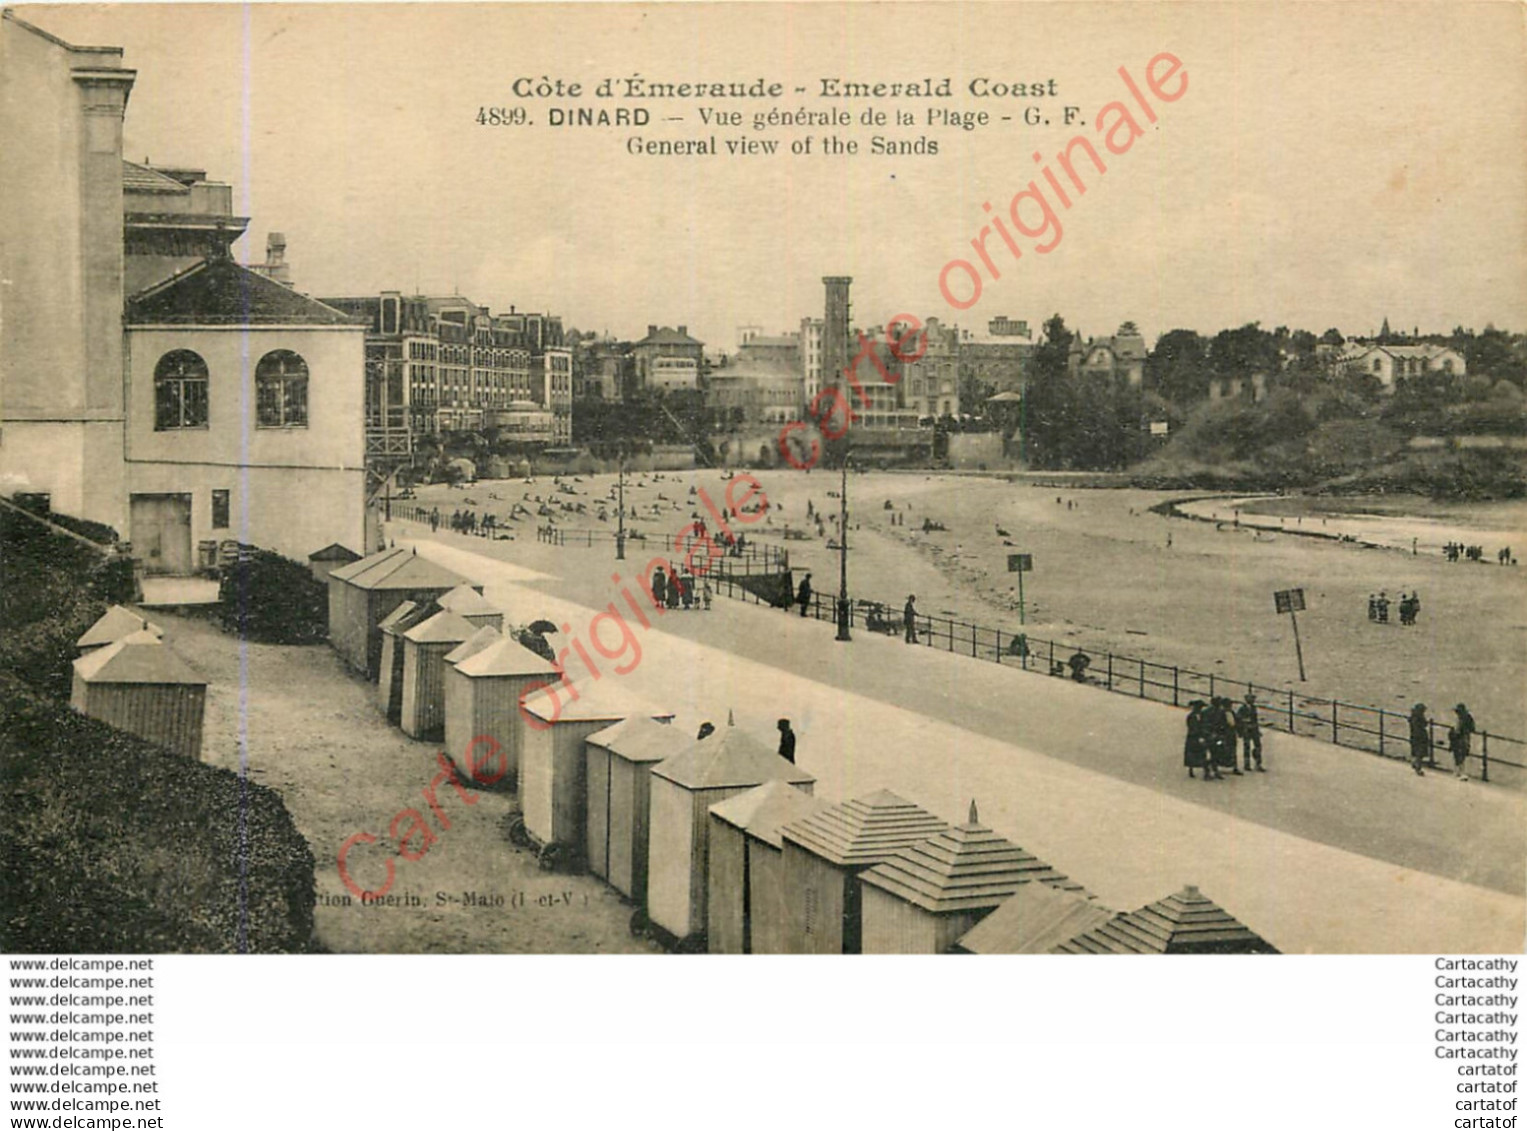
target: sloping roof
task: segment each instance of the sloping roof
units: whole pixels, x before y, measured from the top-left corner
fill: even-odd
[[[522,711],[545,723],[606,721],[610,722],[641,716],[652,718],[671,717],[671,713],[651,706],[609,680],[584,680],[576,683],[566,680],[526,696],[522,699]]]
[[[1196,886],[1188,885],[1180,892],[1133,912],[1122,914],[1055,947],[1054,953],[1087,954],[1192,954],[1215,953],[1278,953],[1276,949],[1202,894]]]
[[[120,605],[113,605],[77,640],[76,646],[82,648],[111,644],[135,632],[146,630],[156,637],[163,637],[163,630],[140,615],[131,611]]]
[[[929,838],[947,829],[949,823],[887,790],[879,791],[847,801],[786,826],[781,832],[787,839],[838,866],[863,868],[885,861],[899,850]]]
[[[443,608],[464,616],[496,614],[502,612],[468,583],[464,583],[438,598],[437,603]]]
[[[329,576],[363,589],[390,590],[433,589],[453,589],[467,580],[460,575],[419,555],[412,549],[404,547],[384,551],[332,571]]]
[[[130,325],[184,324],[213,325],[281,325],[300,324],[362,327],[360,322],[224,257],[210,258],[127,300],[124,323]]]
[[[499,640],[467,658],[457,662],[457,671],[472,677],[542,676],[551,676],[557,673],[555,665],[521,645],[510,636],[502,636]]]
[[[478,632],[478,627],[458,614],[447,610],[442,610],[403,632],[404,638],[416,644],[437,643],[459,644],[469,639]]]
[[[596,732],[585,740],[586,745],[600,748],[628,762],[645,764],[663,761],[677,753],[691,742],[691,733],[673,721],[662,721],[639,716],[625,719]]]
[[[112,644],[74,660],[74,671],[89,683],[158,684],[181,684],[206,685],[207,681],[149,631],[139,630]]]
[[[861,874],[861,880],[932,913],[948,913],[997,907],[1024,884],[1036,881],[1079,892],[1081,887],[1053,869],[1049,865],[972,819],[965,824],[939,833],[928,840],[901,849],[884,862]]]
[[[501,640],[503,635],[491,625],[479,628],[473,635],[446,654],[445,659],[448,663],[456,664],[477,654]]]
[[[691,337],[686,333],[664,326],[656,329],[634,344],[635,346],[669,344],[703,346],[702,342]]]
[[[777,848],[783,847],[779,830],[782,825],[802,818],[825,807],[825,803],[814,798],[782,780],[775,779],[709,807],[711,815]]]
[[[360,554],[336,542],[316,551],[309,555],[309,561],[338,561],[349,563],[362,559]]]
[[[778,755],[777,751],[734,727],[725,727],[704,739],[695,741],[677,754],[653,767],[653,774],[692,790],[745,787],[755,786],[770,780],[781,780],[794,784],[812,784],[816,778]]]
[[[1115,912],[1080,893],[1062,890],[1045,884],[1026,883],[958,941],[958,950],[974,954],[1045,954],[1078,935],[1103,925],[1115,917]]]
[[[425,608],[410,600],[404,600],[391,612],[378,623],[379,630],[386,633],[401,633],[423,619]]]
[[[149,166],[128,161],[124,159],[122,163],[122,183],[124,190],[135,192],[162,193],[168,195],[189,196],[190,188],[181,182]]]

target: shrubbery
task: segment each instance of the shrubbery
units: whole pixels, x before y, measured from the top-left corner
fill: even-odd
[[[327,634],[327,590],[324,584],[313,577],[308,567],[269,551],[257,550],[243,560],[231,564],[224,570],[219,593],[223,629],[255,642],[285,644],[311,644],[323,642]]]

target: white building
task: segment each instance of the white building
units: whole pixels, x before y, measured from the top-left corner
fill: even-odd
[[[1445,346],[1434,344],[1393,345],[1389,344],[1353,344],[1339,356],[1339,364],[1344,368],[1370,374],[1377,378],[1386,393],[1392,393],[1397,381],[1430,373],[1440,373],[1455,377],[1466,376],[1466,361],[1458,351]]]

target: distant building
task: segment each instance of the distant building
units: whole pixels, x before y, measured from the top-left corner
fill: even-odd
[[[962,345],[957,327],[944,325],[936,318],[929,318],[916,338],[905,338],[906,328],[892,327],[899,340],[905,341],[901,351],[909,357],[924,346],[921,356],[904,362],[903,391],[905,407],[920,418],[952,417],[961,414],[960,391],[960,368],[962,357]]]
[[[541,393],[541,403],[549,408],[553,417],[553,440],[560,445],[570,444],[572,435],[572,402],[573,398],[572,351],[564,348],[549,348],[534,359],[532,376]]]
[[[623,398],[631,366],[631,345],[610,339],[597,339],[580,343],[574,355],[574,398],[620,402]]]
[[[1005,317],[991,319],[984,334],[971,331],[959,331],[959,368],[978,387],[986,386],[998,394],[1008,392],[1023,394],[1034,349],[1026,323]]]
[[[1462,354],[1447,346],[1423,343],[1403,345],[1393,344],[1351,343],[1337,357],[1337,364],[1343,369],[1369,374],[1378,379],[1385,392],[1392,393],[1398,381],[1431,373],[1438,373],[1460,378],[1466,375],[1466,361]]]
[[[820,390],[823,382],[823,339],[824,323],[821,318],[802,318],[799,334],[801,372],[803,379],[803,391],[806,402],[810,403]]]
[[[1268,378],[1266,374],[1258,372],[1248,377],[1235,376],[1231,377],[1211,377],[1209,383],[1209,400],[1214,401],[1233,399],[1245,400],[1253,403],[1259,403],[1266,399],[1268,391]]]
[[[1143,337],[1133,322],[1124,322],[1113,337],[1084,340],[1080,333],[1074,335],[1068,359],[1068,369],[1072,376],[1086,376],[1105,377],[1137,389],[1142,385],[1147,351]]]
[[[711,371],[706,388],[706,404],[723,422],[749,425],[762,423],[781,424],[800,419],[805,408],[802,377],[795,366],[776,359],[757,359],[742,355],[732,365]]]
[[[676,329],[649,324],[647,336],[632,345],[635,385],[640,389],[670,390],[699,388],[705,344],[687,335],[687,326],[681,325]]]

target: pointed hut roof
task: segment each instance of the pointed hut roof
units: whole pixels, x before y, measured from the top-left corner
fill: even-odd
[[[1116,913],[1082,893],[1063,890],[1044,884],[1024,883],[1015,893],[959,940],[958,949],[971,954],[1045,954],[1079,934],[1095,929],[1113,919]]]
[[[309,561],[337,561],[345,563],[352,563],[361,559],[360,554],[336,542],[317,550],[309,555]]]
[[[692,741],[690,732],[681,728],[678,723],[639,716],[625,719],[594,733],[585,740],[586,744],[605,750],[628,762],[644,764],[663,761],[678,752]]]
[[[89,683],[149,684],[188,684],[205,686],[207,681],[149,631],[140,630],[74,661],[74,671]]]
[[[409,600],[404,600],[390,613],[379,622],[378,629],[383,632],[399,634],[428,616],[428,607]]]
[[[416,644],[437,643],[460,644],[477,633],[478,627],[463,617],[448,610],[440,610],[402,633],[404,638]]]
[[[445,659],[448,663],[457,664],[485,649],[502,639],[501,633],[490,625],[481,627],[468,639],[446,654]]]
[[[1133,912],[1122,914],[1055,947],[1053,952],[1079,954],[1180,954],[1227,953],[1278,953],[1276,949],[1199,891],[1196,886],[1188,885],[1181,891]]]
[[[77,640],[76,645],[81,648],[94,647],[113,643],[132,633],[145,630],[157,637],[163,637],[163,630],[140,615],[120,605],[113,605]]]
[[[806,817],[827,805],[782,780],[775,779],[710,807],[711,814],[738,829],[778,848],[783,848],[779,829],[782,825]]]
[[[756,786],[770,780],[782,780],[796,785],[813,783],[815,778],[780,756],[772,747],[733,727],[727,727],[691,744],[677,754],[653,767],[651,773],[690,790],[699,790]]]
[[[799,821],[790,823],[780,831],[785,838],[838,866],[860,868],[883,862],[901,848],[926,840],[949,827],[947,822],[888,790],[883,789],[823,810]]]
[[[612,722],[634,717],[671,718],[673,713],[654,708],[609,680],[586,680],[575,683],[564,681],[525,696],[521,705],[524,712],[545,723],[605,721]]]
[[[548,677],[558,674],[554,664],[521,645],[511,637],[501,635],[500,639],[465,659],[457,662],[457,672],[473,677],[539,676]]]
[[[437,599],[437,603],[442,607],[463,616],[498,614],[502,612],[479,592],[468,583],[463,583]]]
[[[1083,890],[1055,869],[973,819],[963,825],[937,833],[932,838],[904,848],[861,875],[862,880],[934,914],[996,908],[1024,884],[1036,881],[1074,891]]]
[[[433,588],[452,589],[466,582],[464,577],[417,554],[415,550],[404,547],[384,551],[332,571],[329,576],[367,590],[429,589]]]

